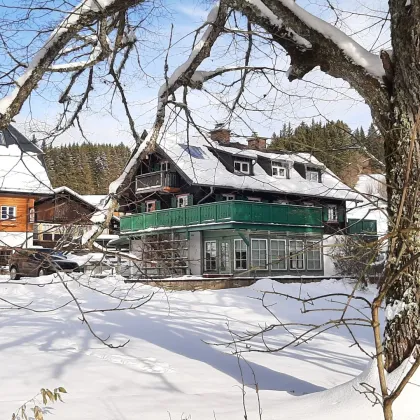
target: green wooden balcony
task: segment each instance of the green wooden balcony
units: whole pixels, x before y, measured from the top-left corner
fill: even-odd
[[[206,225],[239,223],[247,225],[263,225],[268,229],[270,225],[281,225],[322,229],[322,207],[311,207],[275,204],[233,200],[229,201],[198,205],[181,208],[176,208],[138,214],[122,217],[120,225],[121,233],[137,232],[159,228],[176,228]]]
[[[347,224],[347,233],[350,234],[368,235],[372,235],[377,236],[377,221],[369,219],[360,219],[362,220],[354,219],[348,219]]]

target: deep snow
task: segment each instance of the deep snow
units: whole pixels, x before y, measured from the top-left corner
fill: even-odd
[[[273,320],[255,297],[261,296],[261,290],[277,289],[289,294],[299,294],[300,284],[280,284],[267,279],[247,288],[191,292],[184,291],[165,293],[157,289],[139,284],[124,284],[118,277],[99,280],[89,279],[90,285],[119,296],[127,292],[130,299],[156,292],[151,301],[137,310],[93,314],[89,317],[96,332],[104,336],[110,334],[114,345],[131,339],[123,349],[108,349],[98,342],[81,322],[74,304],[53,313],[36,313],[19,310],[0,311],[0,358],[1,368],[0,418],[9,418],[22,401],[30,398],[42,387],[64,386],[69,392],[65,397],[65,404],[55,404],[46,418],[69,419],[179,419],[184,418],[201,419],[243,419],[241,380],[237,359],[223,346],[214,347],[204,342],[222,343],[231,339],[226,325],[236,332],[251,330]],[[352,342],[346,331],[334,329],[308,344],[290,348],[279,353],[248,353],[244,355],[249,364],[241,363],[246,385],[246,404],[249,419],[259,419],[251,367],[257,378],[264,419],[317,420],[381,419],[381,410],[353,388],[361,390],[361,381],[374,381],[375,371],[368,369],[361,378],[352,379],[368,366],[368,358]],[[32,308],[47,310],[70,300],[61,283],[42,287],[12,284],[3,276],[0,297],[22,304],[33,302]],[[297,302],[276,298],[277,305],[271,308],[282,321],[321,322],[332,312],[315,312],[303,316]],[[410,385],[397,403],[396,420],[419,419],[420,409],[416,399],[420,393],[420,381],[417,375],[416,384]],[[74,283],[68,283],[85,308],[111,307],[111,299]],[[350,291],[350,285],[334,281],[303,285],[302,293],[314,294]],[[366,351],[373,352],[370,329],[356,328],[355,333]],[[279,329],[266,337],[268,344],[275,346],[286,342],[290,338],[285,331]],[[49,282],[52,276],[27,281],[37,284]],[[251,345],[255,349],[262,349],[261,341],[257,340]],[[372,295],[372,290],[364,294],[368,297]],[[331,390],[323,391],[344,383]]]

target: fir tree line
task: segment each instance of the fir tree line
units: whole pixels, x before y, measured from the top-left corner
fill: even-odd
[[[59,147],[44,147],[46,168],[53,187],[66,186],[81,194],[107,194],[109,185],[113,181],[121,174],[130,156],[130,149],[122,143],[118,145],[104,144],[77,144],[63,145]]]
[[[306,152],[312,154],[328,168],[350,186],[354,186],[360,173],[374,173],[383,170],[374,159],[369,158],[370,153],[380,161],[384,163],[384,148],[382,139],[373,125],[369,127],[366,135],[362,127],[352,131],[348,125],[341,121],[333,121],[325,123],[313,120],[311,124],[302,123],[294,129],[290,124],[284,124],[279,133],[273,133],[271,148],[279,150],[285,150],[295,152]]]

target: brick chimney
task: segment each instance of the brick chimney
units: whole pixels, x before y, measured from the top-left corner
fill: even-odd
[[[215,128],[211,131],[210,132],[210,136],[211,140],[212,140],[219,143],[220,144],[228,144],[230,141],[230,136],[231,132],[228,128],[223,128],[223,124],[216,124]]]
[[[266,150],[266,138],[259,137],[257,133],[255,132],[254,132],[252,137],[247,140],[248,142],[248,148],[250,149],[259,150],[263,151]]]

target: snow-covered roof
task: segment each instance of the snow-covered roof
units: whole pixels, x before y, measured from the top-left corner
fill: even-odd
[[[96,222],[100,222],[105,217],[107,210],[107,195],[82,195],[77,193],[77,192],[66,186],[62,186],[53,189],[53,193],[58,194],[64,192],[68,193],[68,194],[72,195],[82,202],[92,207],[94,211],[98,211],[99,213],[92,216],[91,220]],[[120,220],[114,214],[113,219]],[[95,217],[99,217],[101,220],[93,219]]]
[[[190,138],[189,145],[178,137],[166,134],[159,140],[159,146],[176,165],[189,179],[194,184],[209,186],[214,186],[259,191],[266,191],[290,194],[327,197],[337,199],[355,200],[356,196],[349,187],[344,184],[330,171],[326,169],[322,175],[322,182],[312,182],[305,179],[291,166],[289,173],[291,178],[285,179],[277,178],[269,175],[257,162],[254,166],[254,175],[238,175],[231,172],[226,168],[210,149],[216,149],[237,156],[247,157],[256,160],[259,155],[271,159],[298,162],[323,167],[322,163],[307,153],[292,153],[288,154],[265,152],[253,150],[242,150],[238,148],[224,146],[212,141],[207,141],[201,137]]]
[[[13,127],[9,126],[8,128],[0,132],[0,192],[28,193],[37,195],[52,194],[51,184],[41,157],[42,151],[34,144],[27,139]]]
[[[386,180],[384,174],[367,174],[363,175],[360,175],[358,181],[353,189],[359,193],[358,199],[361,200],[357,203],[347,203],[347,217],[350,219],[372,219],[377,221],[377,230],[379,235],[384,235],[387,233],[388,227],[386,192]]]
[[[107,195],[81,195],[81,196],[85,201],[98,208],[102,208],[101,209],[106,207],[106,201]]]

